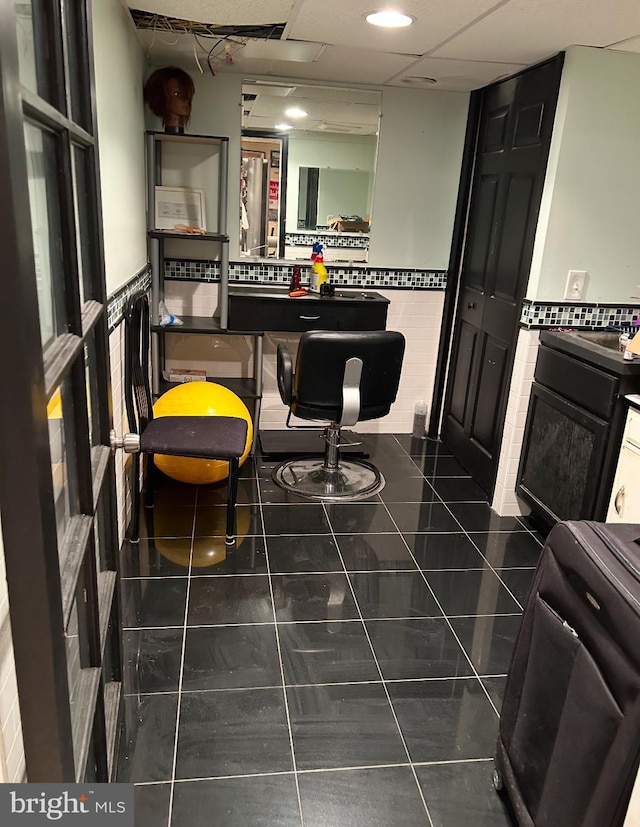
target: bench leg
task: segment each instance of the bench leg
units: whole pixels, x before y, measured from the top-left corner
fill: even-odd
[[[235,458],[229,461],[228,487],[227,508],[227,519],[225,545],[229,549],[235,548],[236,542],[236,508],[237,492],[239,469],[239,459]]]

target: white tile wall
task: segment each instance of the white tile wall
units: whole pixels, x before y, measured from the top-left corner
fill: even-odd
[[[501,516],[515,516],[528,513],[529,509],[516,495],[515,490],[517,473],[531,388],[533,380],[538,347],[539,331],[522,329],[519,333],[510,388],[496,484],[492,507]]]
[[[21,726],[13,647],[12,643],[6,573],[2,535],[0,525],[0,783],[19,783],[24,780],[25,770],[25,760]]]
[[[386,329],[401,331],[406,337],[406,349],[398,397],[388,417],[357,425],[353,430],[360,432],[391,433],[411,433],[415,403],[419,400],[430,402],[432,395],[444,298],[444,291],[379,290],[390,302]],[[166,337],[167,367],[185,367],[205,369],[208,375],[227,376],[250,376],[252,369],[252,343],[249,337],[211,336],[181,336],[174,334]],[[267,429],[284,429],[287,411],[279,396],[275,374],[277,345],[282,342],[287,344],[294,356],[299,335],[290,333],[272,333],[265,336],[263,365],[264,383],[260,428]],[[212,315],[217,306],[217,285],[201,282],[195,283],[168,281],[166,285],[166,301],[170,311],[176,315]]]

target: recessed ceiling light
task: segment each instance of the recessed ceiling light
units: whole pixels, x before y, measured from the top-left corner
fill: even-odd
[[[401,82],[407,84],[414,85],[429,84],[433,84],[437,83],[437,79],[428,77],[416,76],[409,76],[404,78],[403,78]]]
[[[295,106],[289,108],[285,110],[285,114],[289,117],[299,119],[297,118],[302,118],[306,117],[308,113],[300,107]]]
[[[414,22],[414,18],[400,12],[390,11],[384,11],[368,13],[365,17],[366,21],[371,24],[379,27],[398,28],[409,26]]]
[[[287,130],[292,128],[290,124],[284,122],[282,123],[275,124],[275,129],[280,130]]]

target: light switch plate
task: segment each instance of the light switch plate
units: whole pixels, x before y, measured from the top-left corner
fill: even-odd
[[[584,296],[585,286],[587,275],[587,271],[571,270],[568,273],[565,291],[564,299],[571,301],[578,301],[582,300]]]

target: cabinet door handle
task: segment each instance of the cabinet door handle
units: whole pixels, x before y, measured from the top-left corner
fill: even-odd
[[[475,309],[476,305],[475,302],[468,302],[467,307],[467,309]]]
[[[310,316],[301,315],[298,317],[302,320],[309,321],[315,321],[320,319],[320,315]]]
[[[614,506],[616,511],[618,515],[621,515],[623,506],[623,501],[625,494],[625,486],[621,486],[616,495],[614,502]]]

